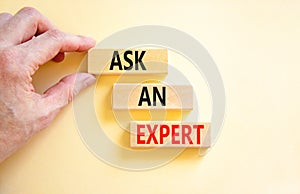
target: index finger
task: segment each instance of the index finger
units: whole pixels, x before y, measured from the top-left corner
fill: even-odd
[[[29,66],[32,75],[37,68],[38,70],[38,66],[43,64],[54,58],[58,53],[69,52],[77,52],[86,51],[91,48],[96,44],[94,39],[82,36],[73,35],[62,32],[58,30],[49,30],[41,35],[27,42],[17,46],[18,50],[22,53],[23,61],[26,62],[25,66]]]

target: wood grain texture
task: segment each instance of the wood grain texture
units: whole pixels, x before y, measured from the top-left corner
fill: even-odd
[[[114,84],[112,98],[112,106],[114,110],[122,110],[131,109],[135,110],[142,109],[155,109],[162,110],[166,109],[181,110],[193,110],[193,90],[192,86],[188,85],[176,85],[154,84]],[[166,103],[164,107],[157,99],[156,107],[155,105],[148,106],[148,104],[144,102],[141,106],[138,106],[139,101],[141,96],[143,87],[148,87],[149,96],[152,100],[153,94],[153,87],[157,87],[159,91],[162,91],[162,87],[166,87]]]
[[[196,147],[207,148],[211,146],[210,123],[191,122],[169,121],[132,121],[130,124],[130,143],[131,147]],[[152,132],[152,136],[150,135]]]
[[[88,53],[88,72],[94,74],[104,74],[116,75],[125,73],[128,74],[168,74],[168,49],[128,49],[134,53],[137,51],[140,53],[142,51],[146,51],[142,59],[143,62],[147,70],[143,70],[140,68],[136,71],[134,67],[130,70],[119,70],[117,67],[112,70],[109,69],[113,56],[114,51],[118,51],[120,59],[122,65],[128,66],[128,63],[125,61],[124,56],[125,49],[104,49],[92,48]],[[128,56],[133,62],[135,66],[135,54]]]

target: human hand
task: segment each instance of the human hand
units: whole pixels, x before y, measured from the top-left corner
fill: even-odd
[[[79,91],[94,83],[95,79],[92,75],[84,73],[74,74],[65,77],[41,95],[36,93],[32,84],[32,76],[39,67],[41,65],[52,59],[55,61],[62,61],[64,58],[64,52],[81,51],[86,51],[95,45],[95,40],[86,37],[67,34],[60,31],[46,18],[33,8],[22,8],[15,16],[5,13],[0,14],[0,162],[16,151],[30,139],[34,134],[47,127],[61,109],[70,102]]]

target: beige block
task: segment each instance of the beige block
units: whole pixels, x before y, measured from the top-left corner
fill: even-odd
[[[92,48],[88,53],[88,72],[94,74],[107,74],[116,75],[124,73],[129,74],[168,74],[168,53],[167,49],[106,49]],[[112,71],[110,69],[114,54],[117,50],[121,65],[120,69],[118,65],[113,65]],[[143,58],[140,60],[144,63],[145,70],[141,67],[140,63],[136,62],[136,56]],[[125,67],[129,67],[130,65],[128,62],[129,60],[132,61],[132,69],[128,70],[125,70]],[[118,60],[116,56],[114,60],[115,64]],[[142,57],[141,56],[143,51],[145,51]],[[136,70],[136,63],[138,68]],[[132,51],[132,54],[128,53]]]
[[[130,124],[130,143],[131,147],[201,147],[206,148],[210,147],[211,143],[210,136],[210,124],[208,123],[189,122],[171,121],[132,121]]]
[[[113,109],[118,110],[132,109],[136,110],[141,109],[157,109],[161,110],[165,109],[182,110],[193,110],[193,90],[192,86],[188,85],[176,85],[154,84],[114,84],[113,90],[112,105]],[[146,99],[147,95],[145,94],[148,93],[149,104],[148,101],[142,100],[140,99]],[[159,98],[158,93],[163,100],[163,101]],[[163,94],[163,89],[165,91]],[[156,101],[156,104],[153,102]],[[164,102],[165,104],[161,103]]]

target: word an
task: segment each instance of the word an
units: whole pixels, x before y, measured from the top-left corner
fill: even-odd
[[[144,102],[147,102],[147,105],[150,106],[156,106],[157,98],[158,96],[159,102],[160,100],[162,106],[166,106],[166,88],[164,85],[162,88],[162,96],[159,92],[158,87],[152,87],[153,91],[152,93],[153,95],[152,100],[153,98],[153,103],[151,103],[151,100],[149,95],[148,88],[147,86],[143,86],[142,89],[140,97],[138,104],[138,106],[142,106],[143,101]]]

